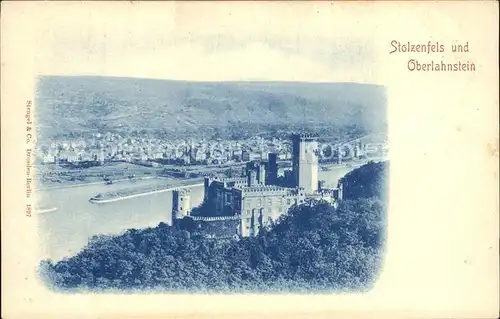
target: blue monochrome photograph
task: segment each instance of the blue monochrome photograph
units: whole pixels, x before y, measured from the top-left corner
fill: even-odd
[[[34,212],[40,221],[40,240],[43,251],[38,270],[39,277],[49,289],[61,293],[128,293],[132,292],[211,293],[315,293],[366,292],[372,288],[383,269],[387,221],[389,174],[386,102],[386,89],[380,85],[347,82],[207,81],[203,82],[107,76],[44,76],[37,79],[35,109],[37,139],[34,164],[37,202]]]

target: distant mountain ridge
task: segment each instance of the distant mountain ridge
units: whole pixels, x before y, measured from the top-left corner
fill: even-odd
[[[199,130],[205,127],[216,127],[221,128],[245,124],[278,125],[296,125],[306,123],[337,126],[354,125],[376,131],[378,126],[382,127],[386,125],[386,93],[384,87],[370,84],[342,83],[263,82],[199,82],[130,78],[82,76],[44,76],[39,78],[36,95],[36,115],[41,135],[48,136],[90,130],[131,130],[138,129],[174,131],[182,130],[191,131]]]

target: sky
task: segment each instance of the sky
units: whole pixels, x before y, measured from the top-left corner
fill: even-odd
[[[77,14],[60,14],[40,8],[38,26],[34,32],[35,64],[37,74],[54,75],[92,75],[119,76],[202,81],[235,80],[268,80],[318,82],[345,81],[373,83],[378,81],[376,71],[377,53],[375,32],[360,32],[355,29],[356,20],[348,20],[329,10],[329,3],[303,6],[303,10],[294,4],[272,5],[265,11],[251,4],[230,5],[224,9],[218,5],[203,9],[203,4],[195,8],[186,3],[180,4],[142,5],[134,3],[114,6],[113,10],[124,13],[112,15],[104,2],[100,10],[89,10],[86,6]]]

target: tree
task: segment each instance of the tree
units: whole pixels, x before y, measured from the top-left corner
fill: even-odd
[[[190,233],[195,231],[198,227],[197,223],[191,218],[189,216],[185,216],[185,217],[179,220],[178,221],[178,227],[180,230],[184,230]]]

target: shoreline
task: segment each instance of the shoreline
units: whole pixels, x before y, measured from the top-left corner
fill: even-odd
[[[100,195],[106,197],[100,198],[95,198],[95,196],[89,199],[89,202],[95,204],[101,204],[119,201],[138,197],[143,196],[150,195],[158,193],[171,191],[175,189],[182,188],[186,188],[203,186],[205,184],[195,181],[198,183],[192,184],[174,186],[176,185],[169,185],[164,188],[160,188],[153,190],[142,192],[139,188],[136,193],[129,194],[125,195],[103,194],[97,194],[96,196]]]
[[[365,164],[371,160],[378,161],[383,160],[387,160],[387,156],[378,156],[371,158],[369,157],[362,160],[351,161],[347,161],[340,164],[332,163],[318,163],[319,166],[323,166],[332,169],[338,169],[348,167],[351,165],[354,167],[361,164]],[[78,187],[82,187],[96,185],[104,184],[104,181],[97,181],[95,182],[69,183],[64,183],[64,182],[59,185],[48,185],[46,186],[42,185],[33,189],[35,191],[47,191],[59,189]],[[161,176],[145,176],[143,177],[137,177],[133,180],[139,181],[140,180],[165,179],[169,179]],[[123,179],[118,179],[113,181],[113,183],[118,183],[130,181],[127,177]],[[236,167],[241,165],[233,165]]]
[[[99,193],[89,199],[88,201],[93,204],[101,204],[119,201],[164,192],[171,191],[177,188],[186,188],[203,186],[203,180],[199,179],[195,179],[191,180],[177,181],[172,185],[159,185],[154,189],[146,187],[140,187],[128,189],[122,189],[115,192],[109,192]],[[387,157],[375,157],[353,162],[345,162],[341,164],[324,164],[319,166],[325,166],[333,170],[347,168],[354,169],[365,164],[370,161],[383,161],[387,160]],[[64,185],[34,189],[41,191],[50,191],[50,190],[67,188],[80,187],[103,184],[103,182],[82,183],[71,185]],[[146,177],[139,178],[135,180],[142,180],[165,179],[157,176],[148,176]],[[121,179],[113,181],[113,183],[117,183],[130,181],[130,179]]]

